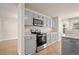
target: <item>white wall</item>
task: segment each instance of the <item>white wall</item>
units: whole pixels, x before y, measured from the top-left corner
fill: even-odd
[[[0,37],[1,37],[0,41],[12,39],[17,39],[18,35],[17,34],[17,25],[18,27],[17,23],[18,24],[17,20],[18,12],[17,14],[18,9],[17,8],[17,4],[10,3],[12,4],[6,3],[2,3],[4,4],[0,4]]]
[[[15,18],[3,17],[2,20],[2,36],[3,40],[16,39],[17,39],[17,19]]]
[[[0,17],[0,41],[2,38],[2,22]]]

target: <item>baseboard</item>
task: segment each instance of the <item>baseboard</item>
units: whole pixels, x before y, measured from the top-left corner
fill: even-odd
[[[59,52],[60,50],[60,55],[62,55],[62,44],[61,40],[59,40],[57,41],[61,43],[58,45],[60,45],[60,49]]]
[[[17,54],[20,55],[26,55],[23,53],[21,53],[18,49]],[[30,53],[29,55],[31,55]]]
[[[4,39],[0,40],[1,41],[13,40],[18,39],[16,38],[10,38],[8,39]]]

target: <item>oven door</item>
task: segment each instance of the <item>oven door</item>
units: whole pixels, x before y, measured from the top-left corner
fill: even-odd
[[[37,47],[40,46],[44,45],[47,41],[46,36],[47,35],[39,34],[41,35],[37,35]]]

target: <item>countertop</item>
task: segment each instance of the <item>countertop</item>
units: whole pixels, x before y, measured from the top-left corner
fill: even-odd
[[[65,35],[67,36],[61,36],[64,38],[69,38],[72,39],[70,38],[75,39],[79,39],[79,37],[73,36],[69,36]]]

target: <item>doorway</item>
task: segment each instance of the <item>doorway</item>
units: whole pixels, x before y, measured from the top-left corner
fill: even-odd
[[[18,15],[18,7],[17,9],[18,5],[15,3],[3,3],[1,4],[0,5],[0,55],[17,55],[17,48],[18,34],[18,17],[17,19]]]

